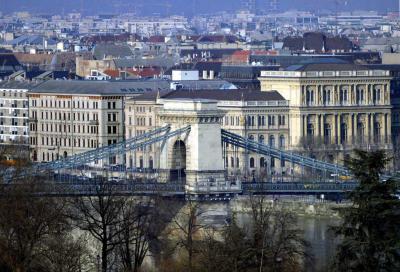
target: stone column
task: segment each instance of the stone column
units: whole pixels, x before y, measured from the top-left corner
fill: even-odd
[[[348,117],[349,122],[347,123],[349,123],[348,132],[348,138],[347,142],[349,143],[352,143],[353,141],[353,137],[354,133],[353,132],[354,126],[353,122],[354,114],[349,114]]]
[[[304,132],[304,119],[303,114],[300,114],[300,136],[299,134],[300,139],[296,139],[297,143],[298,142],[303,138],[305,137]],[[268,138],[267,140],[269,140]]]
[[[332,114],[333,121],[331,127],[332,125],[332,141],[330,141],[334,144],[336,144],[337,136],[337,116],[335,113],[333,116]]]
[[[381,131],[381,136],[383,140],[383,141],[386,145],[387,141],[387,115],[389,115],[385,113],[384,115],[383,113],[382,120],[383,125],[382,127],[383,131]]]
[[[333,100],[333,105],[336,105],[338,101],[337,100],[337,93],[338,87],[339,86],[335,85],[333,87],[333,98],[332,96]]]
[[[341,122],[342,124],[341,119],[341,114],[338,114],[337,119],[337,144],[341,144]]]
[[[320,115],[320,133],[321,131],[320,136],[322,140],[324,137],[324,121],[325,117],[322,113],[322,115]]]
[[[320,120],[320,115],[318,114],[316,114],[315,117],[316,131],[315,136],[318,137],[320,136],[320,122],[319,118]]]
[[[369,143],[370,135],[370,126],[369,128],[370,122],[370,115],[368,112],[365,117],[365,123],[364,121],[365,131],[365,136],[364,136],[367,142],[368,143]]]
[[[386,117],[386,139],[387,143],[391,143],[392,142],[391,129],[392,128],[391,113],[388,113]]]

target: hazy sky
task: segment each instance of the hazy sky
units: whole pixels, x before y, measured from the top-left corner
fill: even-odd
[[[194,10],[198,13],[213,12],[223,10],[234,10],[240,7],[241,0],[0,0],[0,11],[5,12],[24,10],[41,13],[59,13],[82,9],[87,13],[115,13],[123,11],[134,11],[135,8],[143,13],[147,14],[157,12],[166,12],[166,7],[162,5],[167,2],[171,3],[172,7],[169,13],[180,14],[191,14]],[[342,5],[341,9],[350,9],[375,10],[383,12],[390,11],[398,11],[398,0],[338,0],[343,2],[347,2],[347,5]],[[295,8],[303,10],[310,10],[314,11],[322,9],[334,9],[335,0],[281,0],[281,9]],[[258,0],[260,3],[267,2],[267,0]]]

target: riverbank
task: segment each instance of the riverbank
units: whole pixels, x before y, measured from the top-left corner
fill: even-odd
[[[318,199],[311,197],[275,197],[271,196],[267,197],[267,201],[272,205],[277,205],[279,208],[290,211],[294,213],[300,217],[313,217],[334,218],[339,219],[340,217],[337,209],[350,206],[352,204],[349,202],[343,202],[339,203]],[[250,206],[245,204],[250,201],[249,196],[240,196],[232,199],[229,206],[232,213],[246,213],[250,212]]]

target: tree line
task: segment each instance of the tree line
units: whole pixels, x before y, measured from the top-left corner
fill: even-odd
[[[18,187],[3,183],[0,189],[0,271],[10,272],[51,271],[124,271],[128,272],[151,271],[261,271],[305,271],[313,264],[313,258],[310,254],[310,244],[304,239],[303,231],[298,227],[296,215],[263,196],[251,196],[244,205],[248,212],[249,224],[242,224],[236,214],[232,214],[223,226],[217,227],[209,224],[203,219],[207,211],[200,202],[154,197],[124,197],[117,195],[113,186],[107,182],[98,183],[97,195],[90,197],[83,196],[70,198],[42,197],[34,193],[42,190],[43,178],[32,176],[18,179]],[[398,196],[398,186],[394,180],[381,181],[380,175],[389,159],[383,151],[368,152],[356,151],[356,157],[346,159],[346,164],[360,183],[358,188],[349,194],[352,206],[337,209],[341,215],[342,221],[340,225],[331,227],[331,231],[340,239],[333,262],[330,266],[331,271],[400,271],[400,202]],[[151,259],[152,265],[145,265],[146,258]]]

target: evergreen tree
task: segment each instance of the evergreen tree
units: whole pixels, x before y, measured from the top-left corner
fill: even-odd
[[[384,151],[364,152],[366,151],[355,150],[356,157],[345,160],[346,164],[360,184],[357,189],[350,193],[351,207],[338,209],[344,221],[341,226],[333,228],[342,241],[338,247],[334,267],[338,271],[361,271],[365,272],[390,271],[400,271],[400,200],[396,196],[397,186],[394,180],[380,181],[380,176],[385,166],[389,160]]]

